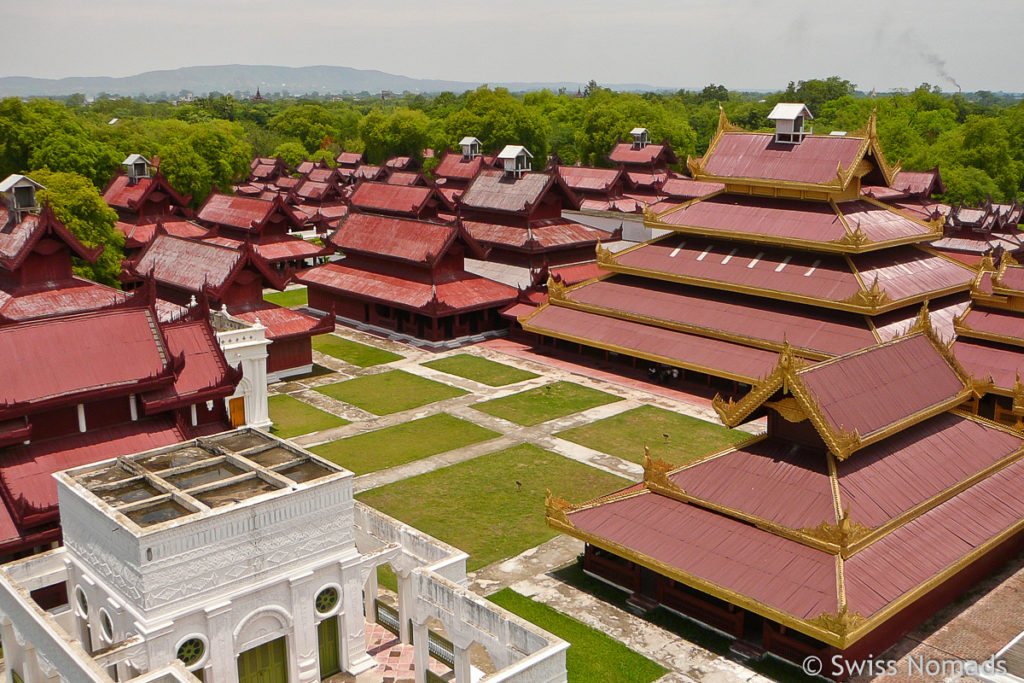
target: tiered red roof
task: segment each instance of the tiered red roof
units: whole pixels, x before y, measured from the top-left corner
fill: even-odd
[[[192,214],[188,206],[191,195],[182,196],[172,187],[158,170],[153,176],[134,180],[122,172],[114,176],[102,193],[104,201],[122,215],[151,219],[172,214],[187,217]]]
[[[408,186],[374,182],[362,182],[357,185],[349,200],[351,206],[360,210],[391,215],[415,218],[428,218],[435,217],[439,211],[451,212],[455,209],[448,200],[433,187]]]

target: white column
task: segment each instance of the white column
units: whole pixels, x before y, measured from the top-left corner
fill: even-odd
[[[413,578],[409,571],[401,570],[396,570],[398,593],[398,601],[399,637],[401,642],[406,643],[410,643],[409,621],[413,614],[414,598]]]
[[[357,674],[372,668],[377,664],[369,655],[366,650],[365,620],[363,614],[363,584],[359,566],[351,566],[343,569],[344,583],[341,599],[343,612],[339,614],[339,625],[341,629],[342,649],[342,669],[351,674]]]
[[[209,672],[208,680],[229,683],[237,682],[237,666],[235,648],[232,632],[232,614],[230,602],[223,602],[204,609],[207,626],[206,632],[209,638],[208,648],[209,658],[205,666]]]
[[[39,666],[35,648],[27,642],[23,650],[21,676],[24,683],[43,683],[43,678],[41,670]]]
[[[370,570],[368,579],[363,589],[364,607],[364,620],[369,623],[374,623],[376,618],[375,603],[379,591],[376,567]]]
[[[471,683],[471,664],[469,646],[463,647],[453,644],[454,652],[454,670],[456,683]]]
[[[319,645],[316,622],[315,601],[312,583],[313,573],[309,572],[301,576],[289,579],[294,626],[291,651],[294,655],[298,681],[303,682],[319,681]]]
[[[84,408],[84,404],[77,404],[77,414],[79,430],[81,432],[85,432],[87,429],[85,413]]]
[[[129,398],[130,408],[130,418],[133,422],[138,420],[137,399],[135,394],[130,394]]]
[[[190,406],[191,424],[193,427],[197,426],[198,421],[197,418],[197,407],[194,403]]]
[[[22,651],[17,642],[14,628],[12,623],[6,616],[0,619],[0,637],[3,643],[5,668],[3,679],[6,683],[12,683],[13,679],[11,673],[14,668],[21,672]]]
[[[426,672],[429,666],[429,653],[428,644],[429,636],[427,627],[425,621],[423,624],[413,623],[414,657],[415,683],[427,683]]]

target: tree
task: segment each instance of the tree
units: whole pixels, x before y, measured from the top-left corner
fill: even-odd
[[[204,159],[184,140],[177,140],[160,148],[161,163],[160,167],[161,173],[165,176],[172,187],[180,193],[192,196],[191,204],[198,207],[211,192],[213,181],[213,173]]]
[[[548,134],[546,122],[527,108],[522,101],[514,97],[504,88],[490,89],[484,86],[467,95],[465,106],[448,117],[443,124],[445,143],[454,147],[462,137],[469,135],[479,138],[485,150],[496,150],[507,144],[518,144],[526,147],[542,165],[548,154]]]
[[[285,163],[292,167],[296,166],[308,157],[305,147],[301,143],[295,142],[285,142],[280,145],[272,152],[270,156],[275,157],[280,156]]]
[[[50,205],[59,220],[88,247],[104,246],[104,250],[94,265],[75,259],[74,270],[77,275],[107,285],[118,286],[118,276],[121,270],[121,261],[124,257],[124,237],[115,227],[118,217],[115,211],[106,204],[95,185],[82,175],[71,172],[55,172],[45,168],[33,171],[27,175],[47,188],[39,192],[39,201]]]
[[[44,138],[29,156],[28,165],[33,168],[48,168],[55,171],[74,172],[86,177],[98,187],[103,186],[115,171],[122,157],[112,148],[91,138],[83,132],[76,132],[72,130],[63,130],[52,133]]]
[[[329,108],[319,104],[302,104],[291,106],[272,118],[269,125],[272,130],[289,139],[296,139],[302,143],[308,152],[312,152],[319,148],[326,138],[341,140],[355,135],[359,122],[359,115],[349,107]]]
[[[359,124],[359,134],[363,141],[368,159],[371,163],[379,163],[392,156],[405,155],[419,157],[429,142],[431,124],[430,120],[423,112],[406,108],[400,108],[389,114],[384,113],[379,109],[374,109],[367,114]]]

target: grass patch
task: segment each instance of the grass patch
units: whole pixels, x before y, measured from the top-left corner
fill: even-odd
[[[663,608],[659,608],[641,618],[709,651],[727,658],[732,639],[689,619],[682,617]],[[616,606],[625,611],[628,594],[584,573],[580,562],[576,562],[551,572],[551,576],[586,593],[590,594],[605,602]],[[772,657],[768,657],[760,662],[748,662],[745,666],[773,680],[783,683],[802,683],[819,680],[805,675],[797,665],[785,663]]]
[[[309,405],[288,395],[272,395],[268,400],[270,417],[274,423],[270,429],[271,433],[282,438],[288,438],[350,423],[347,420]]]
[[[482,441],[497,437],[498,433],[444,413],[440,413],[394,426],[342,439],[315,447],[312,451],[358,474],[381,470]]]
[[[313,337],[312,346],[317,351],[360,367],[368,367],[387,363],[402,359],[402,356],[389,351],[346,339],[332,334],[326,334]]]
[[[476,404],[471,407],[486,413],[525,426],[532,426],[546,421],[580,412],[588,409],[622,400],[622,398],[569,382],[559,381],[547,385],[508,396]]]
[[[307,289],[304,287],[283,291],[263,295],[264,300],[281,306],[290,308],[298,306],[304,306],[308,304]]]
[[[596,422],[560,432],[556,436],[639,464],[642,460],[645,445],[649,446],[652,456],[676,465],[685,464],[750,438],[749,434],[660,408],[645,405]]]
[[[458,354],[449,357],[423,363],[422,365],[443,372],[473,380],[493,387],[502,386],[538,377],[537,374],[483,358],[469,354]]]
[[[411,409],[441,400],[467,394],[463,390],[430,380],[399,370],[393,370],[377,374],[364,376],[341,382],[318,387],[315,390],[333,398],[350,404],[378,415],[385,415]]]
[[[667,673],[667,669],[630,649],[622,643],[591,627],[546,605],[534,601],[510,589],[506,588],[488,597],[491,601],[570,643],[566,656],[569,683],[590,683],[594,681],[615,681],[619,683],[649,683]]]
[[[377,566],[377,571],[378,585],[397,593],[398,589],[397,582],[397,577],[390,565],[385,564]]]
[[[545,524],[544,508],[545,488],[565,488],[570,481],[574,500],[585,500],[630,485],[628,481],[529,444],[522,444],[362,493],[356,497],[361,501],[469,553],[467,569],[471,571],[535,546],[556,536],[557,532]],[[516,481],[522,484],[521,490],[517,490]]]

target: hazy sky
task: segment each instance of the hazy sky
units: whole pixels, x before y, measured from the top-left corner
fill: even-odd
[[[335,65],[378,70],[414,77],[474,81],[597,81],[601,83],[639,82],[662,86],[695,88],[714,81],[735,89],[781,89],[791,80],[840,75],[864,89],[912,88],[924,81],[955,91],[954,79],[966,90],[1024,91],[1024,3],[1019,0],[870,0],[808,3],[774,0],[682,0],[675,2],[640,3],[600,0],[255,0],[0,0],[3,34],[0,40],[0,76],[123,76],[150,70],[214,64]]]

